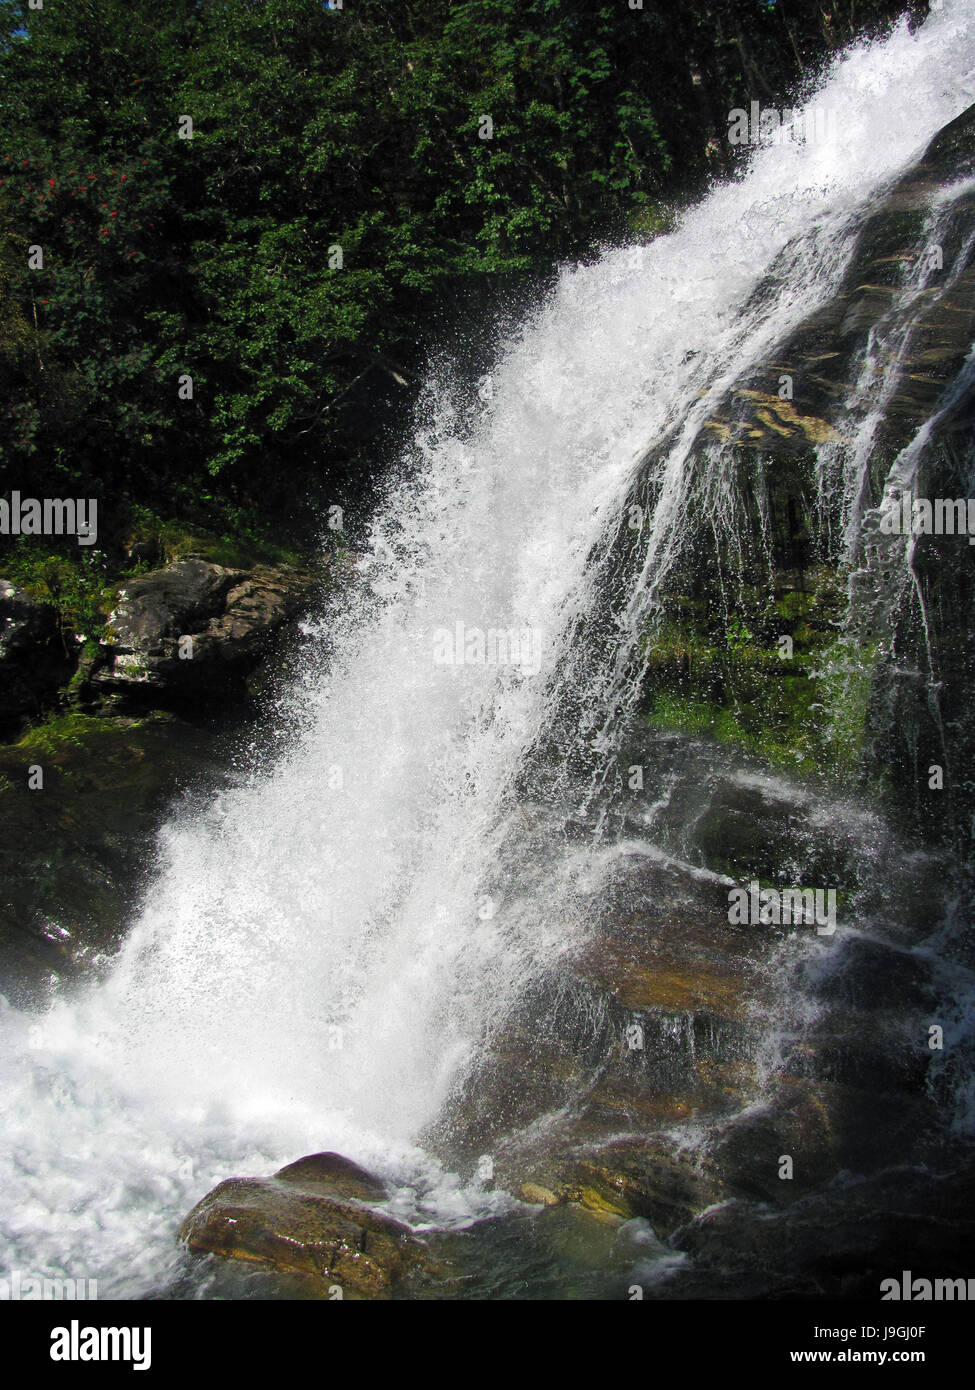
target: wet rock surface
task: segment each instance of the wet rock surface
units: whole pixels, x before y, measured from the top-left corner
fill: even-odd
[[[975,166],[975,106],[938,134],[917,166],[901,179],[865,222],[840,291],[785,342],[777,345],[764,368],[738,382],[704,427],[715,439],[767,450],[779,456],[805,453],[810,445],[843,438],[845,408],[868,337],[891,312],[896,289],[933,248],[923,240],[925,220],[933,195],[948,183],[968,177]],[[969,351],[975,325],[975,266],[967,265],[948,285],[943,277],[935,277],[924,293],[909,349],[899,363],[877,445],[881,449],[904,447],[913,431],[930,417],[945,386],[957,376]],[[946,265],[975,209],[975,192],[962,198],[945,245],[938,244]],[[779,385],[783,373],[802,383],[795,400],[779,398]]]
[[[669,1297],[846,1298],[878,1299],[882,1280],[894,1277],[900,1282],[903,1269],[910,1269],[915,1277],[938,1278],[970,1277],[970,1247],[975,1228],[971,1214],[975,1172],[964,1151],[956,1155],[960,1165],[952,1171],[948,1154],[939,1175],[924,1168],[908,1169],[892,1165],[890,1171],[866,1179],[846,1175],[785,1212],[739,1200],[702,1215],[674,1235],[673,1248],[688,1253],[692,1262],[676,1271],[667,1293]],[[660,1291],[649,1290],[647,1297],[659,1296]]]
[[[918,536],[908,573],[902,547],[874,532],[886,486],[894,490],[910,453],[906,488],[918,498],[964,498],[969,492],[973,376],[969,356],[975,329],[975,252],[970,235],[975,196],[967,182],[975,160],[975,108],[970,108],[934,138],[919,163],[879,196],[858,222],[838,288],[750,366],[712,403],[691,444],[684,544],[667,574],[658,621],[642,647],[644,714],[657,727],[701,734],[760,755],[790,773],[847,779],[851,786],[869,785],[878,800],[924,835],[958,835],[971,846],[971,783],[966,771],[975,748],[975,670],[968,645],[954,638],[969,625],[975,586],[975,549],[954,534]],[[842,544],[839,511],[827,516],[817,500],[835,469],[867,513],[854,551]],[[651,447],[630,500],[647,513],[655,506],[660,468],[677,441],[671,434]],[[737,826],[717,803],[700,829],[716,842],[759,837],[765,827],[747,813]],[[623,526],[607,578],[640,564],[640,541]],[[788,280],[794,247],[787,246],[757,294],[776,298]],[[953,752],[942,795],[930,796],[926,771],[946,761],[944,730],[950,728]],[[709,490],[717,467],[725,479],[720,508]],[[774,861],[780,834],[773,830],[766,859]]]
[[[706,776],[692,747],[680,745],[685,781],[674,780],[668,806],[656,806],[639,839],[640,807],[624,808],[612,871],[600,888],[598,920],[558,981],[541,985],[468,1078],[432,1139],[446,1163],[468,1172],[490,1155],[493,1181],[534,1208],[540,1221],[555,1209],[573,1208],[595,1223],[623,1231],[632,1223],[648,1223],[658,1262],[676,1261],[654,1296],[876,1296],[874,1272],[896,1246],[926,1267],[951,1245],[953,1269],[964,1260],[932,1192],[973,1178],[975,1155],[967,1144],[946,1137],[933,1089],[938,1066],[927,1035],[938,995],[923,942],[926,921],[936,919],[936,859],[919,869],[928,885],[928,918],[911,919],[912,898],[885,863],[898,858],[895,840],[877,855],[884,892],[864,869],[864,856],[879,850],[878,826],[870,816],[858,822],[851,802],[841,833],[814,793],[787,807],[783,784],[738,771],[708,751]],[[728,920],[728,885],[767,875],[768,836],[774,834],[777,864],[818,864],[847,894],[835,939],[801,929],[732,925]],[[897,1237],[888,1241],[885,1206],[898,1182],[891,1171],[930,1172],[933,1188],[912,1177],[889,1222]],[[642,749],[646,764],[666,762],[667,736]],[[738,1231],[747,1224],[750,1238],[737,1250]]]
[[[324,1293],[338,1288],[351,1296],[372,1299],[389,1297],[394,1285],[411,1270],[425,1263],[426,1249],[407,1226],[365,1204],[382,1200],[387,1194],[382,1183],[346,1158],[330,1153],[310,1156],[285,1167],[270,1178],[233,1179],[220,1184],[199,1203],[181,1225],[180,1237],[195,1254],[210,1254],[256,1263],[284,1272],[309,1277]]]
[[[208,796],[230,780],[229,765],[238,735],[232,724],[222,730],[161,716],[141,721],[70,716],[33,730],[18,743],[0,746],[0,976],[0,993],[21,1006],[43,1001],[62,985],[99,971],[119,944],[155,862],[157,828],[182,797]]]

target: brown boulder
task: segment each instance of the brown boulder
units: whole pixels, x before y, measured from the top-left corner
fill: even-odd
[[[387,1298],[394,1283],[411,1269],[424,1263],[425,1247],[407,1226],[363,1204],[386,1196],[382,1182],[337,1154],[318,1154],[296,1161],[271,1177],[224,1180],[198,1204],[183,1222],[178,1235],[193,1251],[258,1263],[277,1270],[309,1277],[325,1292],[337,1286],[355,1298]]]

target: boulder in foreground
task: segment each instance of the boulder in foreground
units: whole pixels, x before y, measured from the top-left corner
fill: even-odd
[[[230,1179],[219,1184],[186,1217],[178,1233],[191,1250],[257,1263],[280,1271],[309,1277],[321,1285],[322,1293],[336,1285],[354,1297],[376,1299],[388,1297],[395,1282],[425,1261],[425,1248],[408,1227],[364,1204],[381,1200],[388,1194],[380,1181],[341,1155],[326,1153],[309,1156],[283,1168],[271,1178]]]

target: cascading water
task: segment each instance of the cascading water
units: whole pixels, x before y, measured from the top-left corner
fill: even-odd
[[[398,1189],[392,1208],[413,1221],[465,1221],[509,1201],[481,1182],[465,1187],[424,1153],[420,1140],[524,994],[584,942],[602,847],[581,846],[569,857],[546,850],[537,819],[591,811],[595,789],[612,790],[614,740],[644,675],[634,641],[656,614],[662,587],[688,533],[692,441],[734,379],[836,292],[865,212],[938,130],[975,100],[975,13],[956,0],[911,35],[905,27],[840,59],[815,99],[832,114],[829,142],[776,144],[756,151],[742,180],[717,189],[667,237],[564,272],[555,292],[499,355],[489,400],[472,412],[458,392],[429,383],[411,453],[373,523],[371,548],[348,591],[323,618],[330,658],[291,692],[297,732],[281,761],[164,828],[145,904],[108,976],[34,1016],[7,1007],[0,1021],[4,1105],[0,1219],[10,1267],[98,1278],[102,1293],[129,1296],[166,1287],[177,1269],[174,1229],[194,1201],[224,1175],[269,1169],[312,1150],[336,1149],[383,1172]],[[844,522],[858,535],[866,441],[837,469],[824,454],[823,489],[840,498]],[[736,522],[721,449],[715,448],[705,496],[716,537],[733,534]],[[624,576],[614,566],[621,519],[638,485],[648,516]],[[496,633],[518,634],[521,660],[491,646]],[[459,659],[478,634],[487,644],[477,660]],[[867,366],[850,410],[875,387]],[[641,463],[657,445],[649,477]]]

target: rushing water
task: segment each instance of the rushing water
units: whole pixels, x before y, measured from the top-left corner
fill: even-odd
[[[9,1268],[98,1279],[101,1295],[131,1296],[166,1288],[178,1273],[175,1226],[201,1194],[230,1173],[263,1173],[303,1153],[333,1148],[381,1171],[397,1189],[392,1208],[414,1222],[462,1222],[511,1203],[483,1181],[465,1185],[421,1151],[420,1137],[522,993],[577,945],[588,924],[587,853],[545,859],[525,819],[524,800],[544,785],[550,810],[587,809],[605,773],[591,768],[640,686],[628,637],[649,620],[686,531],[691,441],[734,378],[836,291],[865,211],[941,127],[974,101],[975,16],[966,0],[954,0],[922,26],[843,56],[814,100],[831,113],[831,140],[757,149],[743,178],[720,188],[648,248],[610,251],[593,267],[566,269],[551,297],[500,350],[481,402],[434,379],[423,396],[413,445],[372,526],[372,544],[348,593],[321,619],[329,660],[306,674],[291,695],[296,734],[280,762],[165,827],[144,905],[109,976],[35,1017],[7,1008],[0,1019],[3,1103],[0,1220]],[[604,565],[647,449],[668,436],[637,568],[616,611],[621,640],[600,650],[572,639],[605,596]],[[858,529],[870,421],[838,467],[824,456],[823,487],[837,490],[851,537]],[[470,633],[524,633],[522,661],[487,648],[484,661],[445,662],[459,622]],[[553,781],[531,755],[555,729],[570,778]],[[876,364],[865,364],[851,412],[868,397],[882,410]],[[709,505],[722,517],[725,484],[717,453]],[[776,294],[754,294],[774,274]]]

